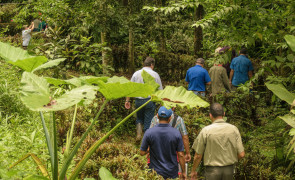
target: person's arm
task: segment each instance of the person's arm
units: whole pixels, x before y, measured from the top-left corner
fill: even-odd
[[[227,75],[226,69],[224,67],[224,70],[222,72],[222,79],[225,89],[228,89],[226,90],[231,91],[231,89]]]
[[[183,135],[182,137],[185,150],[186,154],[185,152],[185,162],[189,162],[191,159],[190,151],[189,144],[189,140],[188,135]]]
[[[32,32],[34,28],[34,22],[32,22],[29,28]]]
[[[249,79],[251,79],[253,75],[253,72],[252,71],[248,71],[248,75]]]
[[[210,85],[211,84],[211,80],[210,82],[206,83],[206,85]]]
[[[177,152],[179,161],[182,171],[182,176],[181,177],[185,179],[186,179],[185,168],[185,164],[184,153],[182,150],[181,152]]]
[[[149,153],[147,149],[147,151],[140,150],[140,155],[143,156]]]
[[[232,82],[232,79],[234,74],[234,70],[232,69],[231,68],[229,80],[229,84],[233,83]]]
[[[240,152],[242,153],[238,153],[238,159],[240,159],[244,158],[245,154],[245,151]]]
[[[199,166],[202,159],[202,155],[195,153],[193,164],[193,166],[191,172],[191,176],[190,174],[191,178],[192,179],[197,179],[197,174],[196,170]]]

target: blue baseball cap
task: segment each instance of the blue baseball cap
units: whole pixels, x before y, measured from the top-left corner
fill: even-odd
[[[169,109],[165,108],[167,107],[161,106],[158,111],[158,116],[161,118],[169,118],[172,114],[172,109],[167,110]]]

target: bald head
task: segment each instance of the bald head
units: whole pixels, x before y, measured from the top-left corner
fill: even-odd
[[[221,104],[217,103],[213,103],[212,105],[211,103],[210,109],[210,113],[213,117],[214,118],[218,117],[222,116],[220,117],[224,116],[224,110]]]

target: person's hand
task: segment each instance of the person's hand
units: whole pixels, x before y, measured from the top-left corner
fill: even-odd
[[[130,109],[131,106],[130,101],[125,101],[125,107],[126,109]]]
[[[191,180],[197,180],[198,179],[197,176],[197,172],[191,172],[190,176],[191,178]]]
[[[189,162],[191,160],[191,156],[190,153],[186,153],[185,158],[185,162]]]
[[[232,84],[231,80],[230,82],[229,80],[229,84]]]

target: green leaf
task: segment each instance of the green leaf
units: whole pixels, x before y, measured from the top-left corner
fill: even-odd
[[[97,88],[98,87],[85,85],[71,90],[72,91],[67,92],[63,95],[55,100],[56,102],[50,106],[48,107],[41,106],[37,108],[33,109],[36,111],[57,111],[66,109],[72,106],[81,102],[85,105],[87,105],[91,103],[95,98],[96,90],[97,92]]]
[[[49,180],[49,179],[43,176],[37,175],[31,175],[29,176],[24,178],[23,180]]]
[[[34,56],[29,55],[27,51],[22,49],[22,48],[11,46],[10,44],[6,43],[0,42],[0,55],[4,60],[9,61],[15,61],[30,58]]]
[[[295,134],[295,128],[292,128],[289,133],[290,136],[294,136]]]
[[[37,70],[53,67],[59,65],[60,63],[66,60],[66,58],[58,58],[60,59],[51,60],[48,62],[44,64],[43,64],[40,66],[34,69],[33,72],[37,71]]]
[[[105,83],[101,81],[98,83],[99,88],[98,91],[100,91],[105,97],[105,98],[109,100],[116,99],[124,97],[147,97],[153,93],[153,87],[148,84],[137,83],[129,81],[129,80],[124,77],[119,77],[115,76],[109,79],[108,79],[107,83]]]
[[[36,110],[44,105],[48,104],[50,100],[49,85],[45,79],[36,75],[32,73],[26,72],[24,72],[22,76],[21,83],[21,99],[24,104],[30,109],[34,111],[35,110]]]
[[[155,81],[155,78],[148,73],[144,70],[143,70],[141,74],[144,82],[146,84],[148,84],[153,87],[154,91],[159,90],[157,89],[161,86]]]
[[[47,58],[43,56],[35,56],[37,57],[33,57],[25,59],[14,61],[8,61],[8,63],[12,64],[28,72],[32,72],[34,69],[43,64],[46,62],[47,62]]]
[[[184,107],[190,108],[197,107],[203,107],[205,108],[209,106],[209,103],[205,101],[191,91],[186,90],[185,88],[181,86],[179,87],[169,86],[165,86],[167,87],[163,90],[160,90],[156,92],[156,93],[152,95],[152,101],[160,102],[163,105],[168,108],[179,106],[183,108]]]
[[[109,77],[102,77],[86,76],[82,76],[78,78],[77,77],[71,78],[73,79],[65,80],[65,82],[66,82],[73,85],[78,87],[84,85],[88,85],[97,84],[97,85],[104,82],[108,82],[107,81]]]
[[[286,123],[294,128],[295,128],[295,116],[290,114],[287,114],[283,116],[279,116],[279,118],[280,118],[286,122]]]
[[[291,110],[291,113],[295,114],[295,110]]]
[[[55,86],[64,85],[62,84],[67,84],[69,83],[64,80],[54,78],[46,77],[45,78],[49,84],[53,84]]]
[[[295,51],[295,36],[291,35],[285,35],[284,38],[289,46],[294,53]]]
[[[99,175],[101,179],[102,180],[115,180],[117,179],[113,177],[110,171],[105,168],[106,167],[101,167],[99,170]]]
[[[293,101],[295,98],[295,94],[290,92],[281,84],[277,84],[265,83],[265,84],[269,90],[270,90],[277,96],[281,99],[285,101],[291,105],[292,105]]]

